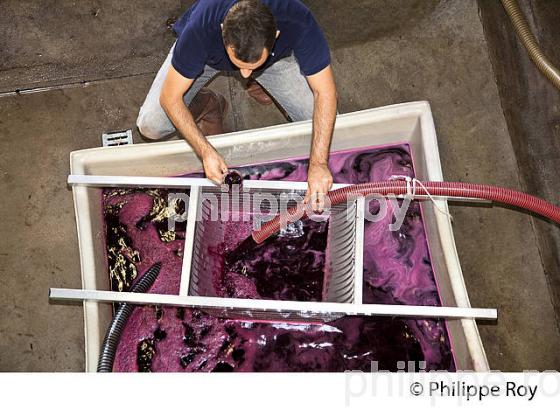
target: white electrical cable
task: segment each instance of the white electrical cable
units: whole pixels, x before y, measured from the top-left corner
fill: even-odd
[[[453,220],[452,215],[443,209],[439,206],[434,198],[427,189],[421,181],[416,178],[404,175],[392,175],[389,180],[404,180],[406,183],[406,192],[405,197],[412,199],[423,199],[423,195],[416,195],[416,184],[420,185],[424,190],[426,195],[432,202],[434,206],[437,210]]]

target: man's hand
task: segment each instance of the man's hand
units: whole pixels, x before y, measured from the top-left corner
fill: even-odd
[[[215,183],[219,185],[224,182],[224,178],[228,171],[227,165],[223,158],[218,152],[213,149],[208,149],[206,153],[202,156],[204,172],[205,172],[207,178],[211,180]]]
[[[324,197],[333,185],[333,178],[327,164],[316,164],[310,163],[308,170],[308,187],[304,201],[307,205],[311,200],[312,208],[315,212],[322,212],[324,209]]]

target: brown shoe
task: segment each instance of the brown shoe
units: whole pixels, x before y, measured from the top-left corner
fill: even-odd
[[[265,90],[258,82],[253,79],[249,79],[247,83],[246,89],[248,94],[257,101],[260,105],[269,105],[273,103],[272,99]]]
[[[227,102],[224,96],[215,93],[209,89],[205,88],[202,88],[193,99],[189,106],[192,115],[197,125],[205,136],[214,135],[223,133],[223,119],[227,110]]]

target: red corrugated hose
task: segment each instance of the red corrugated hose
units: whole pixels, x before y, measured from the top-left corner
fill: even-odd
[[[488,200],[530,211],[560,224],[560,208],[540,198],[510,189],[486,185],[455,182],[419,182],[413,191],[417,195],[425,195],[468,198]],[[390,194],[399,195],[410,194],[410,181],[398,180],[392,180],[354,185],[331,191],[327,194],[332,206],[345,202],[347,199],[359,196],[370,196],[376,194],[384,196]],[[253,231],[252,238],[257,243],[261,243],[278,231],[291,220],[290,216],[297,212],[302,212],[305,218],[304,204],[300,203],[296,207],[288,209],[286,212],[278,214],[275,218],[263,224],[259,230]]]

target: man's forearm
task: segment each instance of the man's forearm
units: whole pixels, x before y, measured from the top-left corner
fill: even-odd
[[[201,160],[209,150],[213,150],[212,146],[197,126],[189,110],[182,99],[169,99],[162,102],[162,106],[171,121],[182,136],[183,136]]]
[[[315,97],[313,119],[313,130],[310,157],[310,165],[320,164],[327,165],[330,149],[331,140],[336,117],[337,103],[336,93],[316,93]]]
[[[205,137],[197,126],[189,110],[183,100],[183,96],[190,88],[195,80],[184,77],[171,66],[167,74],[159,99],[160,103],[167,115],[178,131],[186,140],[201,160],[206,177],[217,184],[222,183],[225,174],[228,170],[227,165],[223,158],[213,147]]]

